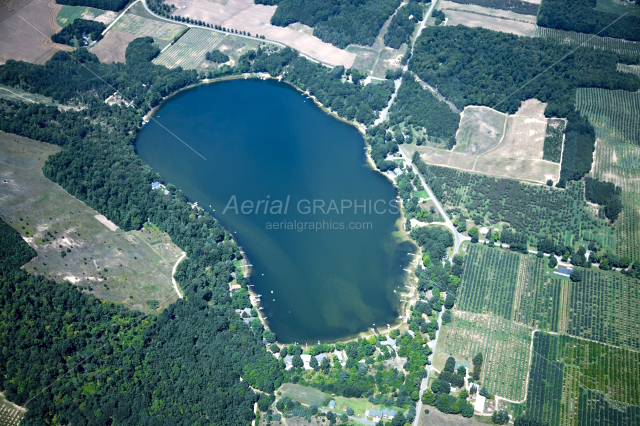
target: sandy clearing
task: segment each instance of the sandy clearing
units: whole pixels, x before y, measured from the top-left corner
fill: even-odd
[[[452,1],[444,0],[439,5],[439,9],[444,11],[449,10],[454,10],[475,13],[481,15],[487,15],[516,21],[527,22],[532,24],[536,24],[538,18],[534,15],[525,15],[505,10],[497,9],[471,4],[463,4]]]
[[[253,35],[257,34],[262,35],[267,39],[279,42],[291,47],[312,58],[331,65],[342,65],[348,68],[352,66],[356,55],[336,47],[306,33],[289,28],[276,27],[270,24],[270,18],[275,12],[276,6],[255,5],[252,0],[229,0],[225,5],[205,0],[181,0],[177,3],[173,0],[166,0],[166,4],[175,4],[178,8],[173,14],[207,22],[212,25],[217,25],[242,31],[247,31]]]
[[[129,43],[138,36],[117,31],[112,29],[108,31],[104,38],[98,42],[95,46],[89,50],[96,55],[100,61],[104,63],[118,62],[125,63],[125,52]]]
[[[109,229],[112,231],[116,231],[118,228],[118,226],[108,219],[103,215],[99,214],[98,214],[94,216],[95,218]]]
[[[447,26],[463,25],[469,27],[480,27],[491,30],[514,34],[520,36],[535,37],[537,25],[525,22],[520,22],[496,17],[481,15],[475,13],[452,10],[447,10],[448,19]]]

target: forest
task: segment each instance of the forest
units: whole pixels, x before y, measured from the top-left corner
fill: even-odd
[[[417,25],[421,22],[424,17],[425,10],[421,4],[414,2],[410,2],[410,3],[398,9],[397,13],[393,17],[388,27],[384,37],[384,42],[386,46],[396,49],[399,49],[403,43],[410,44],[412,35]]]
[[[597,0],[543,0],[540,5],[537,21],[538,26],[568,31],[573,31],[581,33],[596,34],[605,37],[619,38],[634,41],[640,41],[640,18],[628,15],[621,18],[614,14],[596,10]]]
[[[351,44],[369,46],[373,44],[383,25],[400,4],[401,0],[331,0],[319,2],[312,0],[280,0],[275,13],[271,18],[271,24],[278,26],[285,27],[293,23],[298,22],[314,28],[313,35],[340,48],[344,48]]]
[[[128,0],[56,0],[56,3],[64,5],[81,6],[86,6],[95,8],[99,9],[117,11],[121,10],[128,2]]]
[[[16,231],[8,224],[0,219],[0,275],[6,276],[15,271],[28,262],[37,255],[34,249],[24,242],[20,234]]]
[[[76,18],[72,23],[65,27],[58,33],[52,35],[51,40],[56,43],[64,44],[75,47],[80,46],[85,46],[92,42],[96,42],[102,39],[102,33],[106,27],[103,23],[91,20]],[[90,38],[86,41],[82,36],[86,35]]]
[[[449,107],[444,101],[440,101],[429,89],[423,89],[413,73],[407,72],[402,79],[402,83],[397,93],[396,99],[389,110],[389,121],[392,125],[403,122],[407,125],[409,124],[425,128],[427,134],[432,137],[442,139],[449,139],[455,136],[459,126],[460,116]]]
[[[638,62],[638,58],[633,58],[589,48],[579,48],[569,55],[574,48],[558,44],[551,40],[540,38],[528,38],[482,29],[457,26],[438,29],[431,27],[426,27],[416,42],[409,69],[430,85],[438,87],[439,92],[461,109],[468,105],[483,105],[512,114],[516,112],[522,101],[533,98],[549,103],[544,113],[549,117],[565,117],[569,119],[561,175],[564,181],[579,179],[590,170],[595,140],[594,129],[574,111],[575,88],[580,87],[595,87],[636,91],[640,88],[640,79],[634,75],[617,72],[616,63]],[[558,60],[567,56],[564,60],[556,64]]]
[[[534,3],[520,0],[449,0],[456,3],[463,4],[472,4],[495,9],[505,10],[520,14],[529,15],[537,15],[539,5]]]
[[[585,185],[585,198],[589,201],[600,205],[604,207],[604,214],[611,222],[615,221],[622,210],[623,206],[620,197],[622,192],[621,188],[610,182],[599,181],[598,179],[587,179]]]
[[[0,365],[5,397],[28,408],[25,424],[50,424],[55,416],[57,423],[88,424],[100,423],[139,424],[196,424],[213,423],[223,425],[247,424],[254,416],[252,407],[258,397],[248,386],[270,393],[284,380],[282,364],[264,350],[261,327],[248,327],[234,311],[228,288],[234,266],[228,262],[242,257],[238,248],[216,220],[207,214],[195,215],[182,193],[169,185],[170,194],[151,190],[149,183],[161,179],[136,156],[133,145],[143,110],[106,105],[102,100],[110,90],[98,86],[87,92],[79,79],[64,83],[55,72],[72,76],[83,68],[61,51],[45,66],[11,62],[0,68],[1,80],[19,82],[34,92],[52,90],[61,99],[83,99],[85,108],[80,111],[0,100],[1,130],[62,146],[62,150],[48,159],[43,171],[46,176],[126,230],[137,229],[148,219],[170,235],[173,242],[185,250],[189,258],[181,263],[176,275],[186,296],[155,317],[137,320],[142,314],[100,301],[67,284],[58,284],[22,272],[3,274],[0,308],[5,315],[15,316],[10,325],[3,323],[3,351]],[[155,53],[142,41],[127,50],[127,66],[94,63],[91,53],[75,52],[88,65],[110,77],[121,71],[121,83],[142,88],[142,82],[150,83],[134,102],[149,106],[148,93],[169,90],[155,85],[172,81],[187,85],[193,73],[179,70],[170,71],[145,61]],[[31,400],[41,389],[51,385],[48,391]],[[108,344],[102,347],[100,337],[106,333]],[[98,355],[79,362],[99,348]],[[2,249],[22,253],[28,248]],[[22,255],[16,264],[33,255]],[[246,280],[239,281],[246,290]]]

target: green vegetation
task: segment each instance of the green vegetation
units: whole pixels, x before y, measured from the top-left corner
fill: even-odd
[[[441,336],[443,343],[439,343],[437,350],[458,358],[465,358],[469,360],[480,352],[484,359],[480,381],[489,392],[513,400],[522,400],[527,392],[524,385],[529,366],[529,359],[531,339],[531,328],[495,316],[456,311],[453,323],[446,326],[446,333]]]
[[[396,98],[389,111],[389,120],[391,125],[403,122],[407,125],[410,124],[415,127],[423,127],[429,136],[447,141],[455,136],[460,120],[460,115],[450,109],[446,102],[439,100],[431,90],[423,88],[413,73],[407,72],[404,76]]]
[[[106,13],[104,10],[96,9],[88,7],[80,6],[73,6],[65,5],[58,13],[57,17],[57,21],[60,26],[64,27],[70,24],[77,18],[81,18],[90,16],[94,18],[102,15]]]
[[[106,10],[118,11],[122,9],[128,2],[128,0],[56,0],[56,3],[65,5],[78,6],[88,6],[94,8]]]
[[[403,43],[409,45],[413,34],[417,25],[423,20],[425,11],[423,6],[415,2],[411,2],[404,6],[400,7],[392,19],[388,27],[384,37],[384,44],[394,49],[399,49]]]
[[[600,342],[636,350],[640,350],[640,326],[637,319],[640,314],[640,294],[636,280],[616,273],[584,270],[582,280],[571,284],[570,307],[567,330],[568,334],[594,340]]]
[[[36,256],[36,252],[27,244],[23,240],[20,234],[4,221],[0,221],[0,274],[4,276],[18,269],[23,265]]]
[[[373,44],[383,25],[400,4],[400,0],[365,0],[361,1],[347,0],[333,0],[329,2],[319,2],[312,0],[279,0],[277,10],[271,18],[271,24],[284,27],[296,22],[315,28],[313,35],[340,48],[344,48],[351,44],[369,46]]]
[[[223,53],[218,50],[213,50],[215,51],[208,52],[204,55],[206,60],[218,63],[224,63],[229,61],[229,56]]]
[[[537,21],[538,26],[582,33],[593,34],[600,33],[598,35],[635,41],[640,41],[640,34],[637,30],[640,26],[640,17],[628,15],[618,20],[618,14],[603,12],[596,9],[597,0],[577,0],[570,2],[562,0],[542,0],[539,10]]]
[[[563,141],[563,137],[565,126],[565,120],[559,119],[549,119],[547,125],[543,149],[543,159],[557,163],[560,163],[562,154]]]
[[[520,14],[529,15],[537,15],[539,5],[530,2],[519,0],[449,0],[456,3],[463,4],[472,4],[495,9],[505,10]]]
[[[106,27],[103,23],[95,21],[76,18],[71,24],[66,26],[58,33],[52,35],[51,39],[53,42],[70,45],[75,47],[88,45],[93,42],[96,42],[102,39],[102,33]],[[83,38],[88,35],[87,39]]]
[[[536,333],[534,340],[532,367],[530,372],[526,408],[527,415],[547,424],[559,425],[584,424],[608,424],[616,425],[633,424],[640,419],[640,413],[638,388],[640,384],[634,372],[640,368],[640,355],[635,352],[570,337]],[[568,401],[574,398],[578,401],[577,407]]]
[[[514,295],[520,262],[520,255],[502,250],[471,245],[465,260],[466,265],[460,283],[460,294],[458,309],[465,311],[500,316],[506,319],[512,319],[513,313]]]
[[[596,36],[594,35],[541,27],[536,27],[536,37],[543,37],[551,39],[558,43],[573,46],[583,46],[589,48],[614,52],[625,55],[640,56],[640,42],[629,41],[616,38]]]
[[[609,182],[603,182],[596,179],[588,179],[585,184],[585,198],[589,201],[600,205],[604,207],[604,215],[613,222],[617,219],[623,207],[620,198],[621,192],[621,188]]]
[[[249,386],[271,393],[283,381],[283,371],[277,360],[263,348],[261,324],[249,328],[233,310],[228,284],[235,269],[232,261],[242,256],[230,237],[209,214],[196,215],[181,192],[171,188],[169,194],[151,189],[149,183],[161,179],[134,154],[133,143],[142,116],[160,93],[170,93],[197,80],[194,73],[155,66],[147,61],[155,53],[147,39],[128,46],[127,64],[101,64],[82,48],[71,54],[98,73],[120,86],[143,109],[111,107],[102,101],[114,92],[112,87],[103,87],[66,52],[58,52],[46,67],[10,61],[0,69],[0,77],[4,83],[21,82],[28,91],[45,92],[57,99],[86,101],[87,109],[61,111],[54,107],[0,101],[1,129],[60,145],[63,150],[48,159],[43,173],[70,193],[105,215],[124,230],[137,229],[149,219],[170,236],[173,242],[187,251],[188,258],[180,264],[176,276],[186,297],[154,317],[143,320],[140,314],[81,293],[74,287],[19,273],[3,276],[0,308],[8,321],[3,322],[1,366],[7,398],[27,407],[27,420],[33,424],[64,423],[80,424],[111,421],[115,423],[186,422],[193,425],[206,417],[215,424],[244,424],[254,418],[253,405],[258,399]],[[106,341],[112,342],[96,356],[85,359]],[[28,315],[18,314],[27,306],[36,306]],[[93,176],[101,179],[79,180],[78,176]],[[47,393],[33,399],[46,386]],[[246,280],[236,280],[246,289]],[[34,355],[28,350],[36,345]]]
[[[498,178],[463,172],[453,169],[426,164],[416,157],[414,162],[437,198],[450,208],[450,213],[463,213],[467,217],[480,215],[491,223],[507,222],[519,233],[524,235],[524,241],[531,245],[536,245],[537,240],[544,238],[563,244],[571,244],[580,240],[596,240],[600,245],[605,242],[603,233],[607,231],[602,220],[594,218],[588,210],[584,199],[582,183],[570,183],[563,191],[545,186],[529,185],[515,180]]]

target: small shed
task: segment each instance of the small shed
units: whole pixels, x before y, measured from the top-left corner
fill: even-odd
[[[328,405],[328,408],[331,409],[335,409],[335,404],[336,404],[335,400],[331,400]]]
[[[567,277],[569,277],[573,271],[572,269],[564,267],[558,267],[558,270],[554,272],[555,274]]]

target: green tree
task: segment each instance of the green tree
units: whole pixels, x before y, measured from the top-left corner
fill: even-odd
[[[549,258],[548,267],[550,268],[554,268],[556,267],[558,263],[557,259],[553,253],[552,253]]]
[[[297,354],[293,356],[292,361],[292,366],[295,368],[300,368],[304,367],[304,363],[300,355]]]
[[[310,364],[308,365],[316,371],[320,370],[319,369],[319,364],[316,357],[315,356],[311,356],[309,363]]]

